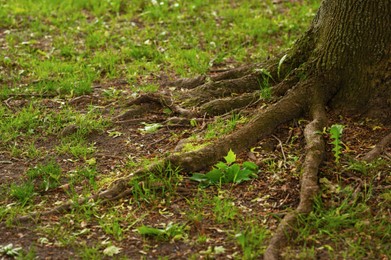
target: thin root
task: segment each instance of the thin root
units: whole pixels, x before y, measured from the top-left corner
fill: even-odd
[[[375,147],[362,158],[362,160],[368,162],[368,163],[371,162],[380,156],[383,152],[385,148],[391,144],[391,133],[390,133],[381,140]]]

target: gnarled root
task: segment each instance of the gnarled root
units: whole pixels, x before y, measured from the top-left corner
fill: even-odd
[[[228,135],[219,139],[199,150],[186,153],[172,154],[160,161],[146,168],[142,168],[123,178],[118,180],[108,189],[88,198],[82,199],[75,203],[70,202],[46,212],[34,213],[17,219],[14,221],[37,220],[42,216],[68,211],[76,205],[90,201],[97,201],[104,203],[122,198],[131,194],[132,188],[129,184],[131,179],[156,170],[169,164],[175,167],[179,167],[186,171],[196,171],[213,164],[220,159],[231,149],[237,153],[252,146],[259,140],[272,133],[280,125],[298,117],[308,110],[313,120],[305,129],[305,136],[307,144],[307,152],[303,168],[303,174],[301,182],[300,203],[297,209],[285,216],[270,242],[265,255],[265,259],[277,259],[281,251],[288,241],[288,236],[293,234],[293,228],[297,221],[298,214],[308,214],[312,209],[313,200],[318,191],[317,178],[318,168],[323,159],[325,147],[324,140],[319,133],[326,125],[326,114],[324,110],[324,105],[330,94],[323,93],[319,85],[320,79],[314,77],[298,83],[287,91],[283,97],[266,108],[259,108],[254,111],[255,115],[250,122]],[[146,102],[156,103],[162,106],[172,107],[171,100],[164,96],[151,95],[143,96],[132,103],[136,105]],[[307,99],[310,94],[311,100]]]
[[[303,167],[303,173],[301,181],[300,202],[297,208],[293,212],[289,213],[283,218],[271,240],[263,258],[269,260],[278,259],[281,252],[288,242],[289,237],[293,236],[295,226],[297,222],[297,217],[301,214],[307,214],[312,211],[313,201],[318,191],[318,170],[319,166],[323,160],[325,149],[325,143],[321,134],[319,134],[326,125],[326,114],[324,108],[324,103],[321,99],[321,92],[319,90],[314,94],[318,95],[312,97],[314,102],[310,108],[313,120],[306,127],[304,133],[307,145],[307,152]]]
[[[261,138],[272,133],[275,128],[281,124],[289,121],[299,116],[303,113],[306,106],[307,89],[312,85],[312,81],[305,81],[295,87],[295,90],[290,92],[284,97],[264,110],[260,109],[255,111],[256,116],[247,124],[231,134],[219,139],[207,146],[199,150],[191,152],[179,154],[173,154],[155,164],[151,165],[147,168],[142,168],[124,178],[119,180],[108,189],[88,198],[79,200],[77,203],[69,202],[47,212],[36,213],[32,213],[28,216],[17,218],[16,221],[23,221],[41,216],[62,212],[69,210],[76,204],[84,203],[91,200],[105,202],[113,200],[113,198],[118,199],[129,193],[131,188],[128,184],[132,177],[145,173],[155,171],[157,167],[161,167],[171,163],[173,166],[182,168],[185,171],[194,171],[199,170],[213,164],[220,159],[232,148],[236,153],[254,144]],[[153,96],[144,99],[154,100],[152,102],[160,102],[159,97]]]

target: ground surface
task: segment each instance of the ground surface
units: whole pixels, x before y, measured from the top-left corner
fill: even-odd
[[[38,222],[14,223],[16,217],[34,211],[45,211],[70,200],[76,201],[109,186],[117,178],[131,174],[136,169],[176,151],[181,140],[190,140],[185,149],[192,149],[241,127],[251,116],[252,106],[236,114],[172,124],[164,123],[173,116],[169,110],[161,108],[123,122],[112,122],[113,118],[128,110],[126,103],[141,93],[167,90],[169,81],[202,73],[210,74],[257,60],[288,46],[307,25],[319,1],[264,1],[245,1],[249,6],[235,4],[229,1],[219,4],[186,3],[134,1],[134,7],[122,6],[120,1],[108,1],[111,6],[66,6],[60,8],[39,2],[27,12],[23,0],[12,4],[0,1],[5,7],[0,16],[4,26],[0,28],[0,43],[4,52],[0,53],[1,114],[0,179],[0,257],[11,258],[12,252],[3,248],[10,243],[25,259],[61,259],[68,258],[94,259],[115,257],[126,259],[188,259],[213,258],[252,259],[261,257],[274,230],[283,216],[298,205],[300,169],[305,151],[303,134],[306,118],[281,126],[274,135],[261,141],[249,150],[237,155],[237,162],[251,161],[260,166],[256,178],[242,183],[203,187],[188,178],[193,174],[174,169],[165,169],[142,180],[135,179],[133,193],[118,201],[103,205],[92,201],[73,208],[69,213],[44,216]],[[380,159],[371,164],[360,163],[358,159],[391,130],[373,120],[354,119],[331,115],[331,124],[343,125],[341,160],[336,162],[328,129],[323,134],[328,141],[326,160],[320,170],[320,182],[323,193],[316,203],[314,213],[302,219],[298,228],[298,238],[291,238],[291,247],[282,253],[286,259],[389,259],[391,255],[391,201],[390,148],[386,150]],[[143,226],[156,228],[144,236],[138,228]]]

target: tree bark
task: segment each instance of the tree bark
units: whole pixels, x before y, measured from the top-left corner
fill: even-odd
[[[333,78],[337,85],[337,91],[331,102],[333,108],[349,113],[370,114],[382,115],[383,119],[389,118],[391,102],[390,66],[391,42],[391,0],[324,0],[316,16],[311,25],[310,30],[315,38],[314,49],[309,59],[312,64],[314,71],[318,74]]]

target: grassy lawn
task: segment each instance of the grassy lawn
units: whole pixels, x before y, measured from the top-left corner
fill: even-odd
[[[320,0],[275,1],[243,0],[200,1],[95,0],[0,0],[0,257],[71,259],[99,259],[114,256],[120,259],[256,259],[261,257],[274,230],[285,213],[297,205],[304,142],[302,131],[305,119],[282,126],[276,136],[268,138],[246,153],[236,155],[223,164],[232,168],[246,167],[249,160],[258,165],[253,177],[232,183],[197,183],[191,174],[169,166],[156,173],[131,180],[132,193],[118,201],[105,204],[94,201],[78,204],[79,200],[110,186],[114,180],[173,152],[178,142],[186,137],[193,141],[185,145],[184,150],[196,149],[233,130],[249,120],[244,114],[217,118],[205,125],[195,121],[185,127],[172,126],[163,124],[172,111],[149,114],[126,125],[113,123],[112,118],[127,110],[127,102],[143,93],[167,91],[166,83],[177,79],[215,73],[246,64],[259,62],[286,50],[306,29],[319,6]],[[324,192],[318,199],[313,213],[301,219],[298,235],[284,254],[285,259],[389,259],[391,255],[390,192],[391,179],[390,159],[385,158],[369,165],[359,163],[354,159],[376,142],[377,137],[387,132],[387,128],[372,121],[357,122],[335,115],[335,119],[344,124],[340,160],[336,161],[331,137],[328,157],[320,172],[320,183]],[[15,224],[14,219],[34,211],[42,212],[72,200],[75,206],[67,213],[42,216],[40,221]],[[331,136],[327,128],[323,135]],[[358,135],[364,141],[357,144]]]

